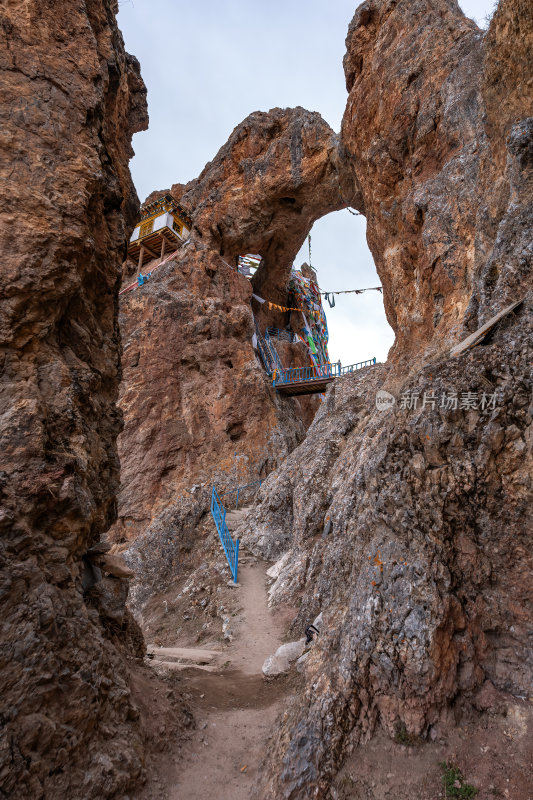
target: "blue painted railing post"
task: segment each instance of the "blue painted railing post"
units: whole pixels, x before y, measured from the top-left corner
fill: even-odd
[[[237,489],[236,505],[236,509],[238,509],[239,497],[239,495],[240,489]]]
[[[233,579],[237,582],[239,539],[235,544],[232,539],[226,523],[226,516],[227,510],[217,493],[214,484],[212,488],[211,508],[211,512],[222,545],[228,562]]]
[[[237,539],[235,552],[234,567],[233,572],[234,582],[237,583],[238,577],[238,561],[239,547],[240,541],[241,540]]]

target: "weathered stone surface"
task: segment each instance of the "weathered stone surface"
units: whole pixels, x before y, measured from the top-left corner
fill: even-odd
[[[106,576],[87,591],[87,598],[92,605],[96,607],[101,617],[107,621],[113,622],[118,625],[122,625],[125,613],[125,607],[128,591],[128,586],[126,582],[114,576]]]
[[[235,129],[229,140],[194,182],[171,189],[191,211],[194,224],[189,243],[180,249],[175,260],[160,268],[142,289],[122,295],[120,321],[124,345],[123,369],[124,377],[120,401],[126,426],[118,441],[122,472],[118,523],[113,532],[114,539],[132,539],[191,486],[216,481],[219,488],[247,483],[270,472],[301,440],[318,406],[317,398],[283,398],[274,390],[252,347],[255,314],[263,329],[268,324],[285,327],[288,315],[251,305],[252,283],[235,270],[239,253],[260,253],[265,260],[254,279],[253,291],[273,302],[287,304],[287,282],[293,261],[315,219],[345,205],[340,195],[337,168],[337,137],[319,115],[299,108],[252,114]],[[280,343],[279,352],[284,364],[296,366],[310,363],[303,344]]]
[[[187,185],[183,194],[183,202],[194,210],[195,228],[207,244],[218,252],[234,267],[238,256],[245,252],[260,253],[265,259],[253,283],[257,292],[276,302],[286,300],[285,286],[292,264],[314,221],[325,214],[344,207],[346,203],[341,196],[338,157],[338,138],[319,114],[298,107],[294,109],[273,109],[268,112],[254,112],[236,127],[229,139],[196,180]]]
[[[510,227],[514,215],[504,215],[518,197],[510,185],[518,180],[506,166],[505,140],[514,122],[531,115],[531,53],[530,42],[531,8],[520,2],[502,3],[483,45],[483,35],[472,21],[465,18],[454,0],[429,7],[425,0],[402,4],[370,0],[359,7],[349,28],[344,65],[349,96],[340,137],[347,170],[354,170],[361,190],[367,223],[367,237],[383,285],[386,313],[397,337],[392,356],[406,364],[415,353],[437,351],[462,333],[472,331],[503,307],[520,298],[515,295],[527,272],[522,246],[507,251],[504,243],[526,235],[523,221],[504,234],[502,226]],[[511,50],[519,32],[518,56],[505,63],[500,52]],[[500,90],[509,97],[507,114],[500,115]]]
[[[123,557],[115,554],[111,555],[107,554],[99,559],[99,565],[104,572],[118,578],[127,579],[134,576],[134,571],[127,567]]]
[[[341,756],[380,725],[393,737],[399,727],[422,737],[454,707],[491,708],[491,691],[527,694],[532,668],[527,632],[533,617],[531,586],[532,361],[531,228],[533,221],[533,125],[531,119],[531,48],[531,9],[517,0],[502,1],[485,38],[453,2],[370,0],[358,8],[348,34],[345,70],[350,94],[341,137],[345,168],[355,173],[368,223],[368,238],[382,280],[387,314],[398,336],[390,363],[335,382],[301,446],[261,486],[258,505],[237,530],[247,548],[274,561],[286,553],[271,589],[271,602],[301,604],[292,630],[299,630],[322,609],[325,624],[303,666],[307,688],[286,713],[265,772],[271,776],[262,796],[274,799],[325,797]],[[453,360],[448,349],[520,296],[527,300],[477,348]],[[386,413],[375,409],[376,392],[383,388],[396,396],[396,405]],[[401,392],[419,393],[417,408],[400,408]],[[500,84],[508,94],[500,116],[497,111],[496,88]],[[458,409],[441,404],[443,396],[458,392]],[[517,53],[505,60],[518,29],[521,37]]]
[[[115,440],[122,422],[115,405],[120,375],[116,293],[125,238],[138,203],[128,170],[132,133],[147,126],[145,91],[136,60],[126,53],[115,21],[116,3],[106,0],[78,4],[13,1],[2,6],[0,31],[3,98],[1,127],[3,188],[1,200],[2,298],[0,317],[1,468],[0,557],[2,595],[0,679],[2,687],[2,727],[0,735],[0,795],[21,798],[106,798],[131,788],[143,773],[143,744],[129,690],[127,662],[108,637],[96,610],[88,606],[81,591],[82,556],[114,520],[119,469]]]
[[[423,392],[470,391],[481,397],[488,379],[498,388],[498,407],[484,412],[434,409],[376,411],[374,403],[376,390],[386,381],[388,369],[381,367],[336,383],[303,443],[263,485],[258,508],[250,513],[239,532],[246,547],[259,554],[273,556],[267,533],[275,498],[286,498],[278,511],[288,520],[283,548],[291,547],[271,591],[271,603],[302,604],[291,629],[298,631],[323,608],[323,626],[314,648],[304,663],[307,689],[286,716],[269,768],[282,764],[268,797],[321,797],[344,749],[369,735],[379,723],[392,737],[401,726],[414,735],[424,736],[451,704],[476,703],[476,692],[487,679],[499,690],[524,695],[532,677],[527,631],[531,623],[531,467],[531,306],[526,315],[511,322],[489,346],[476,349],[461,362],[435,361],[403,388]],[[317,506],[317,487],[303,476],[318,474],[329,492]],[[339,457],[328,463],[320,445],[326,441],[337,445]],[[332,532],[324,540],[320,531],[326,512],[333,518]],[[307,508],[313,508],[315,518],[310,521]]]
[[[503,0],[485,37],[462,13],[454,0],[369,0],[358,8],[348,34],[345,67],[349,97],[340,140],[316,114],[296,109],[253,114],[242,123],[196,182],[172,188],[194,214],[191,242],[141,290],[123,298],[124,380],[121,402],[127,422],[120,446],[124,472],[116,539],[134,539],[125,556],[136,573],[131,600],[134,609],[196,559],[208,540],[197,536],[209,510],[210,481],[239,484],[284,464],[268,479],[241,532],[252,551],[279,562],[269,591],[272,605],[286,600],[300,608],[292,626],[296,636],[321,610],[322,630],[300,667],[306,687],[286,712],[272,749],[266,798],[324,798],[343,754],[377,727],[425,737],[452,705],[491,710],[502,691],[525,693],[532,670],[526,635],[531,625],[531,237],[532,211],[531,6],[523,0]],[[60,16],[57,8],[11,5],[1,27],[11,39],[3,54],[10,115],[2,129],[10,152],[4,201],[5,304],[1,321],[3,416],[2,517],[3,677],[7,705],[1,750],[0,789],[24,797],[105,797],[127,792],[142,771],[142,747],[120,647],[143,655],[140,634],[124,604],[127,587],[117,579],[86,574],[87,552],[114,519],[118,462],[113,443],[121,424],[115,402],[119,351],[114,296],[122,244],[135,202],[127,170],[131,132],[144,124],[144,91],[134,61],[125,55],[113,19],[114,3],[103,0]],[[260,295],[285,304],[287,272],[314,219],[343,206],[345,197],[368,218],[368,239],[382,280],[387,314],[397,336],[390,363],[337,382],[300,447],[313,408],[276,396],[252,352],[251,285],[234,271],[237,254],[256,251],[266,258],[253,286]],[[442,405],[377,412],[374,395],[380,387],[392,393],[499,392],[495,408],[451,410]],[[449,361],[449,347],[522,295],[527,299],[477,350]],[[259,319],[283,327],[284,316],[256,308]],[[223,617],[225,637],[232,637],[230,617]]]
[[[131,540],[162,511],[194,485],[216,482],[220,491],[229,484],[245,484],[272,469],[303,437],[305,430],[298,418],[298,403],[279,400],[252,349],[253,319],[250,304],[251,286],[247,279],[228,267],[213,253],[196,240],[180,252],[176,261],[164,267],[144,289],[125,296],[120,310],[124,347],[124,378],[120,400],[126,428],[119,438],[122,478],[119,500],[119,523],[114,534]]]

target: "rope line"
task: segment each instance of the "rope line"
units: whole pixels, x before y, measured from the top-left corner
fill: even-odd
[[[351,293],[360,294],[367,291],[371,291],[376,290],[382,293],[382,285],[377,287],[369,287],[362,289],[346,290],[323,292],[325,291],[321,291],[320,294],[325,296],[330,295],[334,295]]]
[[[350,207],[350,205],[346,200],[343,195],[340,186],[340,181],[338,184],[339,195],[340,193],[341,198],[345,204],[346,209],[353,215],[362,215],[362,213],[354,210]]]

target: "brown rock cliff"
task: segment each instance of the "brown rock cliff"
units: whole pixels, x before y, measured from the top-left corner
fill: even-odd
[[[392,356],[396,359],[437,350],[461,335],[464,326],[473,331],[496,305],[498,309],[515,299],[517,287],[525,276],[524,268],[508,263],[519,256],[496,254],[498,228],[509,202],[510,174],[506,169],[505,139],[512,123],[531,114],[531,50],[527,48],[532,11],[521,3],[501,5],[486,36],[462,14],[456,2],[401,4],[369,1],[359,7],[350,25],[344,64],[349,95],[341,136],[345,167],[354,172],[361,189],[368,226],[367,238],[384,287],[385,310],[397,337]],[[490,294],[478,281],[486,269],[493,271]],[[520,43],[512,60],[500,55],[512,49],[517,38]],[[502,116],[497,96],[506,95],[506,114]]]
[[[399,3],[371,0],[358,8],[349,30],[345,66],[349,98],[341,139],[345,170],[354,170],[368,222],[368,239],[383,283],[386,313],[398,336],[390,364],[335,383],[301,446],[264,482],[257,505],[237,532],[254,551],[272,559],[288,554],[272,592],[273,601],[301,605],[292,627],[296,637],[320,611],[324,616],[323,631],[305,666],[304,689],[285,713],[266,768],[262,797],[277,798],[327,797],[340,759],[381,725],[390,735],[437,736],[467,709],[487,709],[487,695],[520,704],[531,681],[531,654],[527,633],[533,614],[530,579],[532,428],[531,280],[533,203],[533,120],[531,116],[531,9],[514,0],[501,3],[485,37],[451,1]],[[473,351],[453,359],[448,348],[515,299],[526,302]],[[376,409],[376,393],[381,387],[394,393],[397,405],[385,413]],[[402,392],[420,396],[418,405],[401,407]],[[457,409],[441,401],[455,391],[459,399]],[[501,113],[496,109],[499,91],[506,95]],[[521,41],[512,56],[513,40],[519,31]],[[460,406],[465,397],[474,397],[474,406]]]
[[[2,727],[0,737],[0,793],[6,797],[108,797],[131,786],[142,773],[143,745],[130,695],[126,663],[82,589],[83,556],[106,530],[115,517],[119,467],[115,442],[122,420],[115,405],[120,374],[120,352],[116,296],[125,239],[138,205],[128,170],[132,134],[147,125],[145,90],[137,61],[126,53],[115,20],[116,2],[100,0],[86,4],[10,2],[1,11],[2,131],[2,299],[0,321],[0,390],[2,398],[0,492],[2,635]],[[99,583],[115,596],[115,622],[124,635],[136,638],[135,626],[124,609],[124,588],[119,580],[107,578]]]
[[[319,115],[297,108],[250,114],[234,131],[227,142],[194,182],[171,189],[193,214],[194,224],[190,242],[140,290],[122,296],[121,327],[124,344],[122,406],[126,426],[119,439],[123,481],[119,497],[119,523],[112,534],[116,538],[135,538],[152,519],[193,485],[216,480],[218,487],[243,484],[268,474],[299,443],[318,406],[318,400],[282,398],[274,391],[253,349],[254,313],[263,331],[267,324],[286,326],[288,314],[265,310],[251,298],[252,284],[235,270],[239,253],[260,253],[264,260],[253,281],[253,291],[271,301],[287,304],[287,283],[293,261],[315,219],[343,206],[337,168],[337,137]],[[309,363],[301,345],[280,344],[280,355],[287,366]]]

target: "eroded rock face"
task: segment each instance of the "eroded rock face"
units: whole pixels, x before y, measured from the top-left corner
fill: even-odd
[[[215,482],[220,491],[229,486],[245,484],[270,472],[303,438],[305,431],[298,401],[283,401],[275,392],[251,345],[255,327],[250,303],[252,289],[248,280],[222,262],[219,256],[196,239],[178,253],[176,261],[162,267],[158,275],[140,290],[124,296],[120,312],[124,345],[124,377],[120,401],[126,428],[119,438],[122,472],[118,522],[113,535],[130,540],[136,537],[154,517],[194,487]]]
[[[122,424],[116,403],[120,370],[116,292],[127,229],[133,223],[138,201],[128,172],[132,133],[147,126],[145,93],[136,59],[126,54],[115,20],[116,2],[102,0],[86,5],[12,2],[2,9],[1,67],[5,99],[3,106],[2,301],[0,321],[1,465],[2,727],[0,743],[0,794],[13,798],[106,797],[129,788],[142,773],[143,745],[129,691],[126,661],[109,639],[99,613],[87,604],[82,589],[83,555],[115,519],[119,464],[114,442]],[[119,604],[124,605],[124,587],[114,587],[116,631],[121,633]]]
[[[398,337],[390,363],[336,382],[303,442],[261,488],[260,503],[237,531],[252,550],[275,561],[287,553],[270,593],[271,602],[302,603],[291,632],[297,636],[320,610],[325,621],[316,647],[305,663],[306,689],[286,713],[265,774],[271,776],[262,795],[271,799],[325,797],[342,755],[381,724],[392,737],[400,729],[423,737],[470,703],[481,709],[478,693],[489,685],[512,695],[526,695],[531,678],[531,655],[526,632],[532,621],[531,570],[532,321],[533,125],[531,117],[531,51],[521,44],[511,57],[512,40],[518,30],[525,43],[531,39],[531,8],[513,0],[501,3],[485,38],[452,1],[400,3],[371,0],[358,8],[349,30],[345,63],[349,99],[342,132],[344,167],[355,172],[368,222],[368,238],[383,283],[386,310]],[[484,344],[456,359],[450,358],[448,348],[514,300],[523,299],[523,306],[500,323]],[[375,407],[379,388],[394,394],[397,404],[385,414]],[[400,408],[401,393],[419,395],[417,408]],[[500,116],[496,109],[498,86],[507,92]],[[445,400],[454,391],[459,395],[457,410]]]
[[[512,238],[502,230],[506,210],[511,211],[514,179],[505,162],[509,155],[504,142],[513,123],[531,114],[531,53],[530,42],[531,9],[518,2],[501,4],[486,38],[471,20],[465,18],[454,0],[430,6],[425,0],[404,4],[369,0],[359,7],[349,27],[344,65],[349,96],[343,122],[341,140],[346,168],[355,172],[361,190],[367,223],[367,238],[383,284],[386,313],[397,337],[392,356],[406,364],[409,355],[435,352],[464,329],[473,330],[496,310],[517,299],[516,292],[528,272],[519,247],[502,253],[503,242]],[[508,54],[517,38],[519,55],[502,59],[502,50]],[[502,113],[499,99],[502,94],[508,96]],[[513,231],[513,239],[524,228],[523,222]]]
[[[256,291],[277,302],[286,300],[285,288],[294,259],[315,220],[328,213],[344,207],[338,161],[338,138],[319,114],[299,107],[294,109],[273,109],[268,112],[254,112],[236,127],[229,139],[196,180],[184,187],[183,200],[194,212],[195,227],[210,246],[214,248],[234,267],[238,256],[245,252],[260,253],[265,260],[254,281]],[[358,192],[353,202],[358,203]]]
[[[287,283],[293,261],[315,219],[343,206],[337,171],[337,137],[319,115],[297,108],[253,113],[236,128],[229,140],[194,182],[171,189],[193,215],[194,225],[189,242],[138,291],[122,295],[120,323],[124,346],[121,404],[126,428],[119,438],[122,478],[119,499],[119,521],[112,534],[117,539],[134,539],[155,517],[193,486],[215,482],[219,488],[247,483],[272,471],[301,440],[319,404],[317,398],[282,398],[273,388],[253,349],[254,314],[263,331],[267,323],[284,328],[288,315],[266,309],[251,299],[252,291],[274,302],[287,304]],[[254,279],[254,286],[235,269],[239,253],[260,253],[265,260]],[[303,345],[278,344],[284,365],[298,366],[310,363]]]

